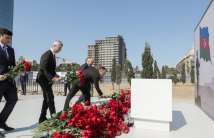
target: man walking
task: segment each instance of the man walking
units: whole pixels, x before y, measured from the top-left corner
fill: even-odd
[[[16,103],[18,99],[16,85],[15,86],[15,81],[7,78],[5,75],[5,74],[9,72],[9,68],[14,67],[15,65],[15,56],[14,49],[10,46],[12,38],[12,32],[6,29],[2,28],[0,28],[0,97],[4,97],[6,101],[6,103],[3,109],[0,114],[0,129],[4,129],[6,131],[11,131],[15,129],[13,128],[8,126],[6,123],[7,120],[13,110]]]
[[[54,96],[53,92],[52,87],[53,82],[56,82],[60,80],[60,78],[56,73],[56,62],[55,55],[60,52],[63,46],[63,44],[61,41],[57,40],[58,41],[54,41],[50,49],[51,50],[46,51],[41,57],[40,62],[40,69],[37,76],[37,81],[41,87],[43,94],[44,99],[43,101],[42,108],[39,120],[39,123],[41,123],[46,120],[48,119],[46,117],[47,111],[48,108],[50,110],[50,114],[51,116],[56,113],[55,105],[54,100]]]

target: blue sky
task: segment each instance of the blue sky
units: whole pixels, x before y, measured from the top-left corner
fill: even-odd
[[[15,0],[14,19],[14,31],[13,46],[15,49],[18,57],[22,55],[30,59],[39,59],[41,54],[50,47],[52,40],[59,39],[64,42],[64,47],[59,56],[69,59],[74,62],[83,63],[87,55],[87,44],[93,44],[95,39],[102,39],[108,36],[115,36],[119,34],[123,36],[128,50],[128,58],[130,59],[134,66],[139,65],[141,68],[141,54],[143,53],[145,41],[149,42],[151,46],[153,56],[157,61],[159,65],[166,65],[174,66],[187,51],[193,47],[193,32],[196,25],[200,19],[210,0],[19,0]]]

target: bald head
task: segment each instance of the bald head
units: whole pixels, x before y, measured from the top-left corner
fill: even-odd
[[[56,54],[60,52],[63,46],[63,45],[62,41],[58,40],[55,40],[52,44],[51,49],[52,47],[53,52]]]

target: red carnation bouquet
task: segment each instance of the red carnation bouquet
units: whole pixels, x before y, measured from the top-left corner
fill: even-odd
[[[75,68],[71,68],[71,69],[66,75],[65,79],[68,83],[73,84],[76,79],[79,79],[81,85],[83,85],[85,82],[85,80],[83,72],[81,69],[77,69],[77,71]]]
[[[85,78],[82,70],[80,69],[79,68],[76,72],[76,75],[79,80],[81,85],[84,85],[85,81]]]
[[[9,72],[4,75],[6,75],[8,79],[15,79],[20,73],[25,72],[29,72],[30,71],[32,66],[31,63],[28,62],[23,60],[23,61],[19,63],[14,67],[10,68],[10,71]]]

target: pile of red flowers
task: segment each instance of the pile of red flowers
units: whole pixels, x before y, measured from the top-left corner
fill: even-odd
[[[52,138],[73,138],[77,137],[88,138],[113,138],[122,134],[123,133],[128,133],[130,124],[126,122],[124,116],[128,114],[129,113],[130,105],[130,90],[120,90],[122,91],[118,94],[114,94],[111,99],[106,103],[99,106],[94,105],[90,106],[85,106],[81,104],[76,104],[71,107],[69,111],[65,112],[62,113],[57,116],[57,120],[63,124],[64,124],[61,128],[61,130],[55,131],[52,134]],[[80,131],[74,132],[64,131],[65,130],[69,130],[69,128],[76,128]],[[49,130],[51,129],[50,127]]]

